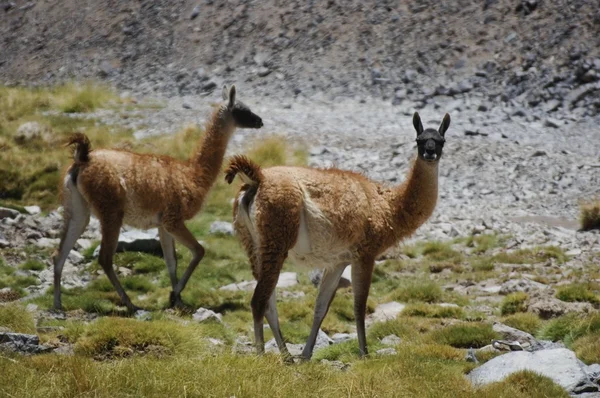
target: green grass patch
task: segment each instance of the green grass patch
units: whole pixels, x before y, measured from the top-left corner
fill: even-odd
[[[526,293],[522,292],[515,292],[517,293],[512,293],[504,297],[501,306],[501,311],[502,315],[507,315],[514,314],[518,312],[527,312],[527,302],[529,297]]]
[[[571,302],[588,302],[594,304],[600,304],[600,296],[598,295],[596,290],[593,290],[594,285],[589,283],[587,284],[574,284],[566,285],[562,286],[557,289],[556,297],[562,301]]]
[[[30,334],[35,333],[36,330],[34,321],[31,313],[26,310],[24,306],[17,304],[0,305],[0,327],[4,327],[13,332],[20,333],[26,333]]]
[[[600,314],[595,313],[587,316],[579,316],[575,314],[569,314],[550,320],[543,325],[537,337],[541,339],[555,341],[562,341],[568,346],[581,337],[588,335],[600,334]]]
[[[424,244],[422,251],[422,255],[428,259],[434,261],[443,261],[449,263],[454,263],[456,264],[462,261],[463,257],[461,253],[453,249],[450,245],[446,243],[436,242],[428,242]]]
[[[436,282],[428,280],[417,280],[408,282],[391,292],[389,296],[390,300],[408,303],[413,302],[421,302],[432,303],[441,301],[443,294],[441,287]]]
[[[523,312],[519,312],[502,318],[501,322],[509,326],[529,333],[535,335],[540,329],[542,325],[542,321],[536,314]]]
[[[29,259],[20,265],[19,268],[23,270],[27,270],[40,271],[44,270],[46,267],[43,263],[37,260],[33,259]]]
[[[412,316],[434,318],[449,318],[464,319],[465,315],[464,311],[460,307],[450,306],[444,306],[421,303],[415,304],[410,304],[403,310],[402,315],[407,316]]]
[[[473,235],[469,236],[465,242],[465,246],[472,248],[472,254],[482,254],[486,252],[491,249],[498,247],[500,240],[497,235],[491,234],[485,234],[483,235]]]
[[[600,363],[600,332],[596,332],[596,333],[584,336],[578,339],[572,344],[572,348],[575,352],[578,358],[585,363],[589,365],[596,363]]]
[[[481,323],[462,323],[447,326],[441,329],[433,331],[429,335],[430,341],[438,343],[445,344],[458,348],[479,348],[492,343],[492,340],[499,338],[499,335],[492,330],[492,325]]]

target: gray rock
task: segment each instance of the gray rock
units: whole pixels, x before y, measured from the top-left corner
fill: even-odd
[[[304,347],[304,344],[296,344],[286,343],[286,346],[290,355],[295,356],[300,356]],[[274,338],[265,343],[265,352],[279,354],[280,351]]]
[[[269,75],[272,71],[267,67],[262,67],[258,69],[257,74],[260,77],[265,77]]]
[[[137,320],[140,320],[147,321],[151,320],[152,316],[151,312],[144,310],[137,310],[134,315]]]
[[[229,236],[233,235],[234,229],[233,231],[233,226],[231,223],[223,221],[213,221],[210,226],[209,233],[212,235],[224,235]]]
[[[357,338],[357,334],[355,333],[336,333],[330,337],[332,339],[334,344],[335,344],[355,339]]]
[[[394,346],[399,344],[401,343],[401,339],[397,336],[392,334],[392,335],[385,336],[385,337],[381,339],[381,343],[384,345],[390,346]]]
[[[557,349],[544,350],[531,353],[525,351],[511,352],[494,358],[470,372],[467,376],[475,386],[479,386],[503,380],[511,374],[523,370],[529,370],[550,378],[571,393],[597,391],[599,387],[593,385],[580,362],[572,351],[562,348]]]
[[[0,335],[0,349],[4,349],[9,351],[26,354],[36,354],[50,351],[52,349],[50,348],[39,344],[39,337],[36,335],[23,334],[19,333],[1,332]]]
[[[20,214],[19,211],[13,209],[2,207],[0,207],[0,219],[8,218],[13,219],[15,219]]]
[[[32,140],[40,138],[47,130],[46,127],[37,122],[28,122],[19,126],[14,136],[15,141],[20,144],[26,143]]]
[[[534,292],[535,293],[530,295],[528,306],[528,311],[538,315],[544,319],[548,319],[560,316],[569,313],[589,313],[594,311],[592,304],[585,302],[564,302],[554,297],[551,289],[546,289],[546,290]]]
[[[390,348],[386,348],[380,349],[376,351],[376,355],[381,356],[397,355],[397,352],[394,348],[388,347]]]
[[[201,307],[194,313],[192,317],[194,321],[198,322],[213,321],[222,322],[222,315],[211,310],[207,309]]]
[[[499,322],[494,322],[493,326],[493,330],[501,335],[503,339],[519,343],[525,349],[536,345],[537,341],[534,337],[530,334],[509,326],[503,324]]]
[[[241,281],[243,282],[229,284],[221,287],[220,286],[219,290],[234,291],[250,291],[254,290],[258,282],[254,281]]]
[[[517,292],[530,292],[535,290],[539,290],[548,289],[550,286],[528,279],[524,278],[522,279],[512,279],[502,284],[499,293],[503,295],[506,295]]]
[[[276,286],[279,288],[287,288],[292,287],[298,284],[297,274],[294,272],[284,272],[279,275],[279,277],[278,282]]]
[[[254,352],[254,349],[252,341],[247,337],[245,336],[239,336],[234,343],[232,349],[233,352],[237,354],[250,354]]]
[[[120,234],[116,252],[124,252],[128,251],[150,253],[158,256],[162,256],[162,247],[161,247],[157,229],[151,229],[146,231],[135,229],[131,229]],[[99,254],[101,248],[100,244],[93,253],[96,258]]]
[[[25,206],[24,209],[31,215],[36,215],[41,213],[41,208],[38,206]]]
[[[562,124],[559,120],[552,118],[547,118],[544,123],[545,128],[546,127],[555,128],[559,128]]]
[[[327,347],[332,344],[334,344],[334,342],[325,332],[320,329],[319,330],[314,348],[314,351]]]
[[[190,19],[193,20],[200,14],[200,10],[201,8],[199,4],[197,5],[196,5],[192,11],[191,16],[190,14]]]
[[[394,301],[389,303],[380,304],[376,307],[374,313],[369,316],[368,319],[371,322],[384,322],[388,320],[392,320],[396,318],[404,309],[406,305]]]
[[[585,366],[584,370],[592,382],[597,383],[595,384],[600,384],[600,364],[591,364],[593,365]]]

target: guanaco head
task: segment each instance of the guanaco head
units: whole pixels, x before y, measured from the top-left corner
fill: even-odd
[[[416,111],[413,117],[413,124],[416,130],[417,134],[416,140],[418,149],[418,154],[419,158],[428,162],[437,162],[441,157],[443,148],[445,141],[445,133],[449,127],[450,123],[450,117],[448,113],[446,113],[438,130],[431,128],[424,130],[419,114]]]
[[[225,103],[222,108],[223,116],[230,117],[235,126],[241,128],[261,128],[263,124],[261,117],[252,112],[249,107],[248,107],[240,101],[236,101],[236,89],[233,84],[228,91],[227,86],[223,86],[223,99]]]

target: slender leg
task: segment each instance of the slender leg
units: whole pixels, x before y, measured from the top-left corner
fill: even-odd
[[[134,312],[141,309],[133,304],[121,285],[113,268],[113,257],[115,253],[118,242],[119,233],[123,218],[122,214],[105,214],[100,220],[102,232],[102,236],[101,247],[99,257],[99,262],[108,278],[115,288],[123,304],[127,307],[130,312]]]
[[[277,253],[262,255],[262,270],[251,301],[254,322],[255,342],[258,355],[264,354],[264,339],[263,322],[271,296],[273,295],[282,266],[288,252],[284,253]],[[282,344],[284,338],[280,336]],[[274,314],[269,315],[274,317]]]
[[[330,269],[330,268],[325,269],[319,287],[319,291],[316,300],[312,328],[306,344],[302,353],[302,357],[307,360],[311,358],[321,324],[328,311],[330,305],[335,295],[340,278],[347,265],[343,264]]]
[[[361,357],[368,355],[367,345],[366,340],[365,325],[366,305],[369,293],[374,265],[374,259],[364,259],[353,263],[352,264],[352,287],[354,294],[354,310],[357,326],[357,331],[360,354]]]
[[[276,291],[274,290],[270,297],[268,303],[265,315],[273,334],[276,341],[279,349],[282,356],[286,362],[291,362],[292,359],[281,333],[276,303]]]
[[[175,240],[164,228],[160,227],[159,230],[159,236],[164,258],[168,271],[171,282],[172,288],[170,299],[170,308],[177,304],[181,304],[181,302],[177,303],[175,301],[176,296],[175,291],[178,283],[177,272],[177,262],[175,248]]]
[[[183,307],[183,303],[181,299],[181,293],[198,264],[204,256],[205,250],[196,239],[183,222],[180,222],[175,225],[165,225],[164,227],[167,232],[190,250],[192,254],[192,258],[184,273],[174,287],[172,292],[170,301],[172,306]]]
[[[84,231],[89,222],[90,216],[90,212],[88,204],[73,184],[69,175],[67,175],[63,192],[64,198],[64,224],[61,239],[58,250],[53,254],[54,272],[54,309],[58,310],[62,309],[61,296],[61,277],[64,264],[75,243]]]

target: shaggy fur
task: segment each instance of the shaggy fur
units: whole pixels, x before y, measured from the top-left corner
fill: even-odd
[[[122,150],[102,149],[91,151],[88,138],[81,133],[71,137],[68,144],[75,146],[74,162],[67,171],[62,187],[65,222],[59,248],[54,255],[54,308],[61,309],[60,281],[63,265],[69,252],[89,222],[91,212],[101,221],[102,239],[99,262],[118,293],[123,303],[132,311],[138,309],[132,303],[118,281],[112,265],[112,259],[115,252],[121,225],[125,224],[144,229],[158,227],[162,249],[172,282],[171,305],[182,306],[180,294],[192,273],[204,254],[204,250],[184,224],[199,211],[208,192],[219,173],[228,142],[236,127],[260,128],[263,121],[242,104],[235,101],[235,86],[230,91],[224,90],[225,103],[214,111],[207,125],[204,138],[198,149],[188,161],[182,162],[167,156],[134,153]],[[193,258],[181,279],[177,278],[174,239],[180,242],[192,252]]]
[[[275,296],[275,286],[284,261],[289,254],[295,261],[325,269],[317,300],[313,327],[303,353],[304,358],[310,358],[321,323],[334,296],[338,281],[345,267],[351,263],[358,337],[361,354],[367,355],[364,321],[367,301],[375,259],[387,249],[412,233],[430,217],[435,207],[438,194],[438,163],[444,141],[443,135],[451,122],[447,114],[438,132],[432,129],[423,130],[419,116],[415,114],[415,124],[419,153],[404,183],[397,187],[387,187],[356,173],[335,169],[326,170],[294,167],[275,167],[263,169],[245,157],[238,156],[232,159],[226,171],[226,178],[230,183],[238,173],[245,184],[234,204],[234,228],[249,256],[254,276],[258,282],[252,300],[256,344],[259,353],[263,352],[264,346],[262,320],[266,316],[282,353],[288,355],[278,326]]]

